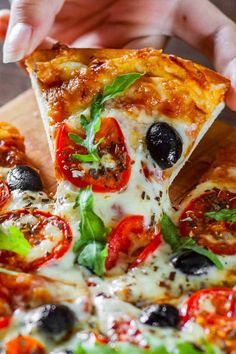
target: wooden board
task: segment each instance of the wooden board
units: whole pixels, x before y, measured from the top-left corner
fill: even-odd
[[[8,122],[17,127],[25,138],[26,151],[29,159],[35,167],[39,169],[45,185],[49,191],[54,191],[55,181],[54,173],[48,146],[43,125],[40,116],[35,98],[32,90],[28,90],[7,104],[0,108],[0,121]]]
[[[53,168],[45,135],[43,126],[32,90],[28,90],[17,98],[0,108],[0,120],[8,122],[16,126],[25,137],[25,141],[27,154],[34,166],[40,170],[46,187],[49,191],[53,192],[56,186]],[[221,145],[227,140],[236,141],[236,129],[230,126],[225,124],[218,120],[212,127],[202,141],[172,185],[170,192],[172,201],[176,204],[197,182],[202,173],[207,169],[220,145]]]

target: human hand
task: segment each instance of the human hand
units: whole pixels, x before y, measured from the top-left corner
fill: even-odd
[[[41,44],[50,46],[54,40],[63,42],[76,47],[116,47],[137,48],[150,46],[155,47],[163,47],[168,36],[175,36],[181,38],[192,46],[205,54],[213,63],[216,69],[231,79],[231,88],[227,97],[227,104],[232,109],[236,111],[236,25],[211,3],[206,0],[133,0],[52,0],[14,0],[12,6],[11,13],[5,10],[0,11],[0,36],[6,36],[4,47],[4,62],[12,62],[21,60]]]

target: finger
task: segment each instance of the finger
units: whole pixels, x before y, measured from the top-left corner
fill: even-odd
[[[161,48],[165,48],[166,44],[167,44],[168,38],[167,36],[157,35],[153,36],[146,36],[138,38],[136,38],[127,42],[125,45],[122,46],[125,48],[132,49],[136,49],[148,47],[152,47],[160,49]]]
[[[57,41],[49,37],[46,37],[43,41],[39,46],[38,49],[51,49],[57,42]],[[17,63],[21,69],[22,69],[28,74],[26,67],[25,60],[21,59],[23,60],[18,61]]]
[[[3,41],[5,38],[7,31],[9,20],[10,15],[10,11],[6,9],[2,9],[4,10],[0,10],[0,41]]]
[[[231,109],[236,109],[236,80],[235,76],[236,62],[236,25],[216,7],[207,0],[191,1],[191,7],[189,0],[181,0],[176,8],[176,9],[173,19],[173,25],[172,34],[179,37],[209,57],[217,70],[226,75],[232,81],[231,89],[227,98],[227,103]]]
[[[228,107],[235,111],[236,111],[236,58],[230,61],[230,62],[226,67],[226,68],[224,72],[225,76],[229,77],[231,80],[231,87],[228,93],[226,102],[227,102]]]
[[[106,10],[106,18],[92,31],[81,36],[75,43],[81,47],[85,44],[88,46],[120,48],[124,47],[135,48],[151,46],[160,48],[164,43],[163,36],[168,36],[170,32],[170,23],[169,19],[172,18],[173,6],[176,0],[169,1],[163,0],[136,0],[134,7],[132,1],[122,0],[113,1]]]
[[[63,0],[55,0],[51,1],[47,0],[13,0],[10,16],[10,20],[5,43],[3,49],[4,61],[5,63],[19,61],[32,52],[43,40],[52,27],[55,17],[60,10],[64,2]]]

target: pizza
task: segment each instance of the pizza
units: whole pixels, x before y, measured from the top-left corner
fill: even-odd
[[[232,143],[221,155],[227,154],[229,160],[218,158],[196,188],[181,204],[178,211],[173,209],[169,198],[168,189],[190,155],[223,108],[226,93],[229,87],[228,80],[216,73],[197,64],[153,49],[129,50],[97,49],[71,49],[58,44],[52,50],[36,51],[26,62],[39,105],[54,162],[58,187],[54,196],[48,194],[38,171],[30,164],[25,153],[24,140],[17,129],[7,124],[0,123],[0,190],[0,328],[1,351],[6,354],[83,354],[110,353],[165,354],[236,353],[235,306],[236,302],[234,241],[235,215],[234,189],[236,146]],[[190,221],[189,211],[192,207],[194,220]],[[209,196],[206,202],[203,195]]]

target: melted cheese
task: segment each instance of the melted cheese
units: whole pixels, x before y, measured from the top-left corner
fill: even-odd
[[[54,203],[52,199],[48,197],[48,195],[44,192],[43,192],[22,191],[18,189],[16,190],[11,191],[10,199],[7,204],[4,208],[4,210],[9,211],[19,209],[23,209],[31,207],[34,208],[51,212],[53,209],[53,205]]]

